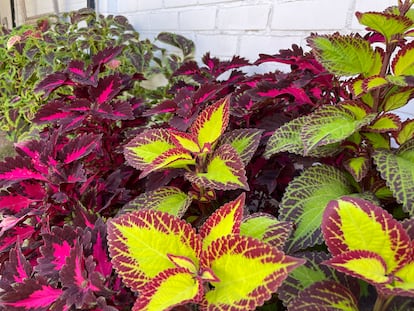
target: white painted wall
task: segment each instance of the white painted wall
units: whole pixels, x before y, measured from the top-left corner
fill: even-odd
[[[143,37],[153,38],[160,31],[169,31],[182,34],[194,40],[197,49],[195,57],[200,58],[205,52],[210,51],[212,55],[224,58],[229,58],[235,54],[255,60],[259,53],[277,53],[280,48],[289,48],[292,43],[306,46],[305,38],[312,32],[329,33],[336,31],[347,33],[362,30],[354,16],[354,11],[383,10],[388,6],[397,4],[397,0],[241,0],[99,0],[99,10],[103,13],[126,15]]]

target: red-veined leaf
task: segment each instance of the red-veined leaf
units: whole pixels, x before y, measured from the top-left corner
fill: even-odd
[[[147,283],[161,272],[175,267],[174,263],[169,259],[168,254],[187,257],[190,260],[198,267],[198,262],[201,250],[201,240],[191,225],[167,213],[151,210],[141,210],[136,212],[123,215],[113,220],[108,222],[108,244],[114,267],[122,278],[125,284],[135,291],[143,290]]]
[[[247,165],[253,156],[259,145],[261,137],[263,130],[257,129],[238,129],[225,134],[221,142],[223,144],[228,144],[232,146],[236,150],[244,164]]]
[[[221,146],[217,149],[207,165],[205,172],[188,172],[184,175],[190,182],[204,187],[222,190],[243,189],[249,189],[245,173],[244,164],[232,146],[226,144]]]
[[[188,133],[181,132],[177,131],[172,131],[170,135],[175,144],[188,151],[194,153],[198,153],[201,151],[199,146],[194,136]]]
[[[233,201],[225,204],[217,210],[204,222],[199,231],[200,236],[203,240],[203,249],[207,249],[212,242],[223,236],[231,234],[240,234],[240,226],[242,219],[245,200],[245,194],[243,193]]]
[[[212,105],[204,109],[196,119],[193,123],[190,129],[190,133],[196,137],[199,146],[202,152],[210,151],[212,147],[224,132],[226,130],[229,120],[229,97],[225,97]]]
[[[201,310],[238,310],[243,311],[252,310],[261,305],[270,298],[272,293],[276,291],[291,270],[304,263],[304,260],[287,256],[282,252],[265,243],[253,238],[236,235],[228,235],[212,242],[207,250],[205,255],[202,259],[205,266],[211,267],[220,282],[211,282],[213,287],[210,291],[206,292],[203,300]]]
[[[63,163],[67,164],[80,159],[90,154],[93,150],[97,148],[98,144],[101,139],[101,135],[96,135],[91,133],[89,134],[84,134],[73,139],[68,142],[63,148],[61,152]]]
[[[369,164],[370,162],[368,157],[366,156],[359,156],[357,157],[351,158],[345,161],[344,165],[346,169],[354,178],[357,182],[361,181],[366,175],[368,172],[369,168]]]

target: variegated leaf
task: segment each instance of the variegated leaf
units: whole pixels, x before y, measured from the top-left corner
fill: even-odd
[[[365,132],[364,132],[359,133],[365,138],[366,143],[370,144],[373,148],[374,150],[383,149],[389,150],[391,147],[390,138],[388,134],[388,133]]]
[[[308,117],[306,124],[303,125],[301,132],[301,138],[303,143],[305,155],[309,154],[311,150],[316,147],[330,144],[340,142],[344,140],[372,121],[376,115],[374,114],[368,114],[362,118],[357,117],[347,108],[339,106],[328,106],[328,105],[320,108],[310,115]]]
[[[196,140],[194,136],[188,133],[176,131],[172,131],[170,135],[175,144],[176,145],[190,152],[194,153],[198,153],[201,151],[197,141]]]
[[[414,215],[414,182],[413,184],[414,176],[414,138],[405,143],[395,152],[388,150],[376,150],[374,153],[373,158],[378,170],[381,174],[382,178],[386,180],[387,186],[390,188],[398,202],[403,204],[404,211],[409,213],[411,216]]]
[[[200,236],[203,241],[203,249],[207,249],[211,244],[214,241],[224,236],[232,234],[240,234],[240,225],[242,220],[245,200],[245,194],[243,193],[237,198],[235,200],[225,204],[217,210],[204,222],[199,231]]]
[[[203,287],[198,277],[197,279],[194,275],[184,268],[174,268],[163,271],[149,282],[142,292],[141,292],[132,309],[132,311],[167,311],[179,305],[192,302],[196,303],[201,300],[203,293]]]
[[[122,278],[125,284],[135,291],[141,291],[149,281],[163,271],[174,268],[175,264],[169,259],[168,254],[186,257],[193,262],[197,267],[202,246],[200,239],[191,225],[167,213],[151,210],[143,210],[123,215],[108,222],[108,242],[113,264],[118,273]]]
[[[221,99],[212,105],[204,109],[197,118],[192,125],[190,129],[190,133],[196,138],[201,151],[203,152],[212,150],[210,149],[217,141],[226,129],[229,121],[229,97],[224,97],[226,98]]]
[[[352,158],[351,158],[347,160],[344,162],[344,166],[348,172],[352,175],[357,182],[361,181],[364,178],[368,172],[369,168],[369,164],[370,162],[368,157],[366,156],[360,156]]]
[[[399,130],[401,126],[401,122],[400,118],[396,114],[390,113],[385,113],[387,114],[383,114],[375,119],[367,128],[370,131],[381,133],[385,133]]]
[[[173,148],[166,151],[156,158],[142,170],[142,173],[140,174],[140,178],[144,178],[149,174],[155,171],[171,168],[185,168],[189,166],[195,164],[195,160],[192,156],[186,149],[182,148]]]
[[[288,241],[287,247],[289,251],[295,251],[319,244],[323,242],[322,233],[320,229],[323,213],[328,202],[344,195],[351,194],[353,191],[349,181],[344,173],[333,167],[325,165],[319,165],[307,169],[298,177],[293,180],[288,186],[281,202],[279,216],[280,220],[286,221],[294,223],[296,228],[292,236]]]
[[[269,214],[261,213],[255,213],[243,219],[240,228],[240,234],[244,236],[249,236],[260,240],[279,249],[283,249],[284,246],[288,238],[292,231],[292,223],[284,221],[280,221],[275,217]]]
[[[126,160],[128,164],[140,170],[144,169],[163,153],[176,147],[170,136],[169,130],[163,129],[151,129],[145,131],[137,136],[125,146],[124,154]]]
[[[362,86],[363,92],[367,93],[372,91],[378,88],[383,87],[389,83],[388,80],[383,77],[379,76],[371,76],[373,77],[369,77],[363,80]]]
[[[412,97],[413,93],[413,89],[411,87],[410,89],[393,93],[387,95],[381,107],[384,111],[388,111],[395,110],[406,105]]]
[[[168,213],[177,217],[181,218],[187,209],[190,205],[192,200],[191,197],[176,187],[166,186],[167,187],[162,187],[152,191],[145,192],[130,202],[122,208],[122,213],[130,212],[142,209],[150,209],[157,210]]]
[[[368,201],[359,198],[343,197],[344,198],[330,201],[323,216],[322,229],[325,241],[332,255],[335,257],[350,251],[364,251],[371,252],[378,255],[384,263],[385,274],[389,274],[400,268],[410,261],[412,254],[410,238],[399,222],[393,218],[388,212]],[[343,260],[351,260],[351,257],[345,256]],[[361,263],[364,255],[362,254],[359,262]]]
[[[401,129],[398,133],[396,137],[396,139],[397,143],[401,145],[408,141],[412,139],[414,139],[414,119],[409,119],[402,123]]]
[[[357,299],[349,289],[341,284],[341,283],[330,280],[322,280],[324,281],[317,282],[313,284],[300,293],[298,297],[291,302],[288,306],[288,311],[359,311]]]
[[[395,76],[413,76],[414,74],[414,42],[412,42],[405,45],[404,46],[404,47],[399,50],[397,54],[394,58],[392,64],[392,69]]]
[[[401,268],[393,274],[393,282],[389,284],[385,284],[380,286],[380,291],[387,295],[398,296],[405,296],[414,297],[414,257],[413,260]]]
[[[381,57],[380,53],[373,50],[368,41],[358,36],[333,34],[335,35],[322,36],[314,35],[308,38],[308,42],[311,47],[314,54],[318,61],[330,72],[338,75],[347,76],[359,75],[370,76],[375,75],[380,73],[381,65]]]
[[[226,133],[221,141],[222,144],[228,144],[232,146],[236,150],[244,164],[247,165],[250,161],[258,147],[260,142],[262,131],[264,130],[248,128],[250,129],[242,129],[234,130],[228,133]]]
[[[413,21],[412,21],[407,17],[388,13],[374,12],[369,12],[363,13],[357,12],[356,16],[359,22],[364,25],[371,29],[380,33],[386,38],[388,43],[394,36],[399,35],[410,29],[413,25]]]
[[[243,163],[239,156],[232,146],[226,144],[217,148],[213,156],[207,164],[205,172],[188,172],[184,175],[190,182],[207,188],[222,190],[244,189],[248,190],[249,188]]]
[[[261,305],[270,298],[272,293],[276,291],[280,285],[287,276],[289,272],[305,262],[304,260],[287,256],[282,252],[265,243],[253,238],[236,235],[230,235],[218,239],[212,242],[203,258],[203,265],[211,268],[214,272],[220,281],[210,283],[213,287],[210,291],[206,292],[203,300],[201,304],[201,310],[224,310],[245,311],[252,310]]]

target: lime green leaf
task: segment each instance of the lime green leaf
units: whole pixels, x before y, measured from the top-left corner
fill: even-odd
[[[270,138],[269,138],[264,155],[267,159],[273,155],[277,153],[284,152],[288,152],[301,155],[304,153],[302,141],[300,135],[303,125],[307,122],[308,118],[306,116],[298,118],[286,123],[276,130]]]
[[[410,262],[399,269],[399,270],[394,273],[394,282],[390,284],[386,284],[381,287],[381,291],[391,295],[400,296],[405,296],[414,297],[414,259]]]
[[[163,153],[176,147],[171,138],[168,130],[164,129],[152,129],[143,132],[137,136],[130,142],[126,145],[124,153],[126,160],[128,164],[140,170],[144,169]]]
[[[261,136],[263,130],[248,128],[250,129],[242,129],[234,130],[226,134],[223,138],[221,142],[223,144],[229,144],[236,150],[244,164],[247,165],[250,161],[259,145]]]
[[[288,306],[288,311],[307,311],[311,310],[326,311],[359,311],[357,299],[351,291],[340,283],[330,280],[322,280],[324,281],[317,282],[313,284],[300,293],[297,298],[292,301]]]
[[[145,168],[140,175],[140,179],[155,171],[170,168],[185,168],[191,165],[195,165],[195,160],[190,153],[186,149],[182,148],[174,148],[166,151],[156,158],[149,164]]]
[[[344,162],[344,166],[347,170],[354,178],[357,182],[361,181],[366,175],[368,171],[370,161],[368,160],[370,159],[365,156],[358,156],[360,157],[351,158],[347,160]]]
[[[135,291],[143,290],[149,281],[163,271],[177,267],[169,258],[168,254],[186,257],[198,266],[199,258],[202,247],[200,239],[191,225],[167,213],[153,210],[142,210],[123,215],[108,222],[108,243],[113,265],[125,284]]]
[[[294,179],[287,188],[282,200],[280,207],[280,220],[287,221],[294,223],[296,227],[292,237],[288,241],[288,247],[289,251],[295,251],[319,244],[323,242],[322,234],[320,227],[323,213],[328,202],[335,199],[353,192],[349,181],[344,173],[330,166],[324,165],[320,165],[311,167],[303,172],[300,176]]]
[[[245,194],[243,193],[235,200],[225,204],[213,213],[204,223],[201,227],[199,231],[200,236],[203,241],[203,249],[207,249],[213,241],[224,236],[232,234],[240,234],[240,226],[243,215],[243,211],[245,199]]]
[[[363,86],[365,79],[359,78],[357,78],[350,81],[349,86],[351,92],[355,98],[357,98],[361,96],[365,92]]]
[[[201,151],[199,146],[194,137],[190,134],[182,132],[176,131],[171,131],[170,134],[172,139],[176,145],[190,152],[194,153],[198,153]]]
[[[192,125],[190,129],[190,133],[195,137],[202,152],[209,151],[211,150],[211,148],[224,132],[226,130],[229,120],[229,97],[225,97],[212,105],[204,109],[197,118]]]
[[[402,127],[397,136],[396,135],[396,139],[397,143],[401,145],[414,138],[414,119],[409,119],[402,123]]]
[[[374,149],[390,149],[390,138],[387,133],[382,134],[384,133],[366,132],[361,132],[361,135],[365,138],[366,142],[370,144],[373,148]]]
[[[383,77],[379,76],[372,76],[363,80],[363,86],[362,84],[363,90],[366,94],[367,93],[373,90],[386,85],[389,83],[387,79]]]
[[[176,268],[163,271],[148,283],[148,284],[140,294],[132,309],[134,311],[152,311],[169,310],[175,306],[176,306],[188,303],[196,303],[201,300],[203,293],[203,289],[202,284],[199,279],[194,277],[194,275],[184,268]]]
[[[412,97],[413,91],[412,89],[408,89],[410,90],[396,92],[392,93],[386,97],[386,98],[383,105],[383,109],[384,111],[388,111],[395,110],[401,107],[405,106]]]
[[[399,130],[401,126],[401,122],[400,117],[392,113],[387,113],[381,115],[374,120],[367,128],[371,131],[381,133],[386,133]]]
[[[381,174],[382,178],[386,180],[387,186],[390,188],[398,202],[403,204],[403,210],[413,216],[414,214],[414,140],[412,139],[405,143],[395,152],[388,150],[378,150],[374,152],[373,158],[378,170]]]
[[[362,118],[356,117],[350,110],[350,109],[339,106],[324,106],[308,116],[307,123],[302,128],[301,135],[302,143],[303,141],[305,155],[309,154],[311,150],[317,147],[343,141],[364,126],[370,123],[376,115],[374,114],[369,114]]]
[[[381,276],[385,277],[403,266],[411,260],[411,242],[409,236],[400,223],[396,220],[386,211],[382,208],[366,200],[350,197],[342,197],[344,198],[330,201],[323,216],[322,229],[325,241],[331,253],[335,257],[342,254],[347,254],[342,257],[338,258],[338,262],[342,262],[347,269],[350,271],[355,263],[355,273],[359,273],[364,271],[364,265],[366,265],[366,269],[372,261],[373,270],[366,270],[365,278],[367,281],[376,282],[372,278],[380,272],[380,262],[383,261],[384,270]],[[379,256],[380,260],[372,255],[364,253],[357,254],[353,253],[348,255],[349,251],[356,251],[373,253]],[[385,279],[377,279],[378,283],[386,282]],[[332,262],[337,262],[335,258]],[[378,261],[374,265],[373,261]]]
[[[403,46],[402,50],[399,50],[392,63],[392,68],[394,75],[399,76],[405,75],[406,76],[413,76],[414,74],[414,42],[412,42]]]
[[[244,189],[249,190],[245,173],[244,164],[232,146],[225,144],[218,148],[207,165],[205,172],[188,172],[184,175],[190,182],[208,188],[221,190]]]
[[[276,291],[291,270],[304,263],[304,260],[288,256],[267,244],[253,238],[234,235],[228,235],[212,242],[207,251],[204,264],[212,269],[220,281],[210,283],[213,287],[210,291],[206,292],[202,304],[202,310],[224,310],[245,311],[252,310],[261,305],[270,298],[272,293]]]
[[[243,219],[240,229],[240,234],[244,236],[248,236],[256,238],[277,248],[278,249],[283,249],[284,245],[292,230],[292,224],[284,221],[280,221],[275,217],[269,214],[263,213],[254,213]]]
[[[372,30],[376,31],[382,34],[386,39],[389,43],[393,37],[404,33],[408,30],[413,26],[413,22],[408,18],[404,16],[377,12],[369,12],[363,13],[357,12],[356,15],[360,23],[366,26]]]
[[[381,59],[379,52],[374,51],[371,47],[368,41],[359,36],[344,36],[337,34],[333,35],[321,36],[314,35],[308,38],[308,42],[311,47],[314,54],[318,61],[329,71],[334,74],[344,76],[351,76],[361,74],[365,76],[369,76],[379,74],[382,63],[377,61]]]
[[[175,187],[162,187],[155,190],[145,192],[130,202],[122,208],[122,213],[130,212],[143,209],[150,209],[162,211],[181,218],[187,209],[190,205],[192,200],[190,196],[183,192],[179,189]]]

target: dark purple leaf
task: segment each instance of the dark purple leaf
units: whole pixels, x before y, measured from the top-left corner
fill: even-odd
[[[96,88],[91,88],[90,90],[90,94],[93,99],[94,100],[99,104],[110,101],[111,99],[119,93],[121,88],[120,77],[117,75],[112,75],[104,78],[100,79]]]
[[[34,120],[32,121],[38,124],[53,123],[57,123],[62,119],[64,119],[70,116],[72,114],[69,112],[60,110],[65,106],[62,102],[56,100],[42,106],[41,107],[36,114]]]
[[[44,91],[44,96],[49,96],[49,94],[57,88],[67,83],[68,80],[66,74],[65,74],[61,72],[57,72],[59,73],[55,73],[48,76],[44,79],[36,86],[35,91],[36,92]]]
[[[15,245],[17,241],[22,241],[22,242],[26,239],[32,236],[32,235],[35,231],[34,227],[33,227],[29,225],[21,224],[23,225],[13,227],[0,237],[0,252],[3,252],[9,249]]]
[[[112,60],[116,57],[122,52],[123,48],[122,46],[117,46],[115,47],[109,47],[99,52],[95,55],[92,58],[92,62],[94,66],[98,66],[102,64],[105,64]]]
[[[62,162],[66,164],[70,163],[77,160],[81,159],[89,154],[98,147],[98,144],[101,138],[101,135],[89,134],[85,134],[74,139],[69,141],[63,148],[61,152]]]
[[[31,277],[32,270],[32,266],[26,259],[22,253],[19,243],[16,243],[16,246],[10,250],[9,256],[9,260],[3,264],[1,274],[0,287],[5,290],[11,290],[13,284],[22,283]]]

